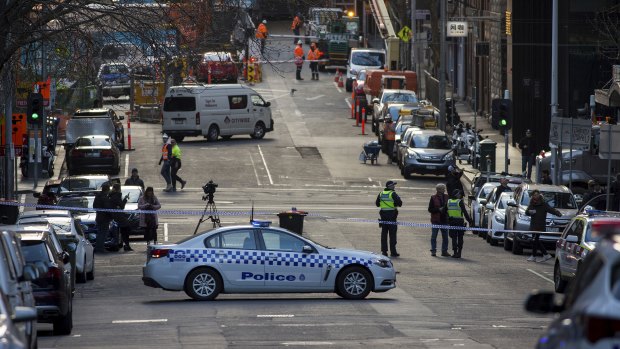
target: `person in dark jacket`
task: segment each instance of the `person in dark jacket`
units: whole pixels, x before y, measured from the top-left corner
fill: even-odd
[[[560,217],[562,216],[561,212],[556,209],[549,206],[541,194],[538,190],[534,190],[532,193],[529,204],[526,210],[526,215],[531,217],[529,230],[533,232],[545,232],[546,230],[546,221],[547,213],[550,213],[556,216]],[[534,233],[532,244],[532,255],[526,260],[530,261],[543,262],[552,258],[548,253],[539,239],[541,235],[538,233]],[[537,250],[541,251],[542,255],[541,259],[536,259]]]
[[[601,186],[594,180],[588,180],[588,188],[586,192],[583,196],[580,206],[580,210],[587,204],[595,209],[600,210],[606,210],[606,197],[599,197],[598,199],[592,200],[596,197],[602,194]]]
[[[441,225],[445,226],[448,225],[448,218],[446,204],[448,200],[448,196],[445,192],[447,187],[442,183],[436,185],[436,194],[432,195],[429,202],[428,210],[431,214],[431,223],[434,225]],[[441,256],[449,257],[451,256],[448,252],[448,231],[446,228],[432,227],[431,244],[431,256],[436,256],[437,235],[441,230],[442,240]]]
[[[553,184],[550,175],[549,170],[544,170],[542,171],[541,180],[541,184],[546,184],[550,185]]]
[[[102,185],[101,190],[95,197],[93,204],[93,208],[97,210],[96,213],[96,219],[97,231],[95,248],[95,252],[100,253],[105,253],[105,241],[109,233],[109,225],[111,221],[111,214],[108,212],[100,211],[97,209],[108,209],[111,207],[109,197],[110,186],[107,183]]]
[[[512,189],[508,186],[508,182],[509,182],[507,178],[501,178],[500,181],[500,185],[496,191],[495,194],[495,201],[497,201],[503,192],[512,192]]]
[[[532,167],[535,160],[535,141],[532,136],[532,132],[528,129],[524,137],[519,141],[518,146],[521,150],[522,156],[522,170],[523,176],[525,176],[529,179],[531,179],[532,171]]]
[[[112,217],[117,224],[121,234],[125,252],[126,251],[133,251],[129,244],[129,234],[128,219],[126,214],[121,212],[113,212]],[[123,198],[120,184],[115,183],[109,196],[110,200],[110,206],[112,209],[123,210],[127,201],[129,195],[127,195]]]
[[[461,182],[461,178],[463,174],[457,166],[450,165],[448,168],[449,173],[448,173],[446,181],[446,185],[447,193],[451,195],[457,189],[463,192],[463,186]]]
[[[465,231],[465,221],[467,221],[471,227],[473,225],[473,221],[466,210],[465,205],[462,199],[463,194],[461,190],[457,189],[452,192],[452,195],[447,202],[446,207],[448,218],[448,224],[452,227],[458,227],[455,229],[449,229],[449,235],[452,240],[452,247],[454,252],[451,258],[461,258],[461,256],[463,245],[463,239]]]
[[[377,207],[380,207],[380,220],[389,222],[391,223],[381,223],[381,249],[383,255],[387,256],[388,246],[387,238],[389,234],[389,244],[392,257],[400,257],[396,249],[397,239],[397,220],[398,212],[397,207],[402,207],[402,200],[396,193],[394,189],[397,183],[393,181],[387,181],[385,188],[377,197],[375,202]]]
[[[138,170],[137,168],[133,168],[131,172],[131,177],[127,178],[124,184],[129,185],[140,186],[144,191],[145,187],[143,180],[139,177]]]

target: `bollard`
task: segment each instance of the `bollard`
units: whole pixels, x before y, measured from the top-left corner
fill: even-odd
[[[128,117],[127,120],[127,129],[128,133],[127,138],[127,149],[125,150],[132,150],[131,137],[131,128],[130,121],[131,117]],[[133,114],[133,111],[132,112]]]
[[[363,135],[365,135],[365,125],[366,121],[365,118],[361,120],[362,134]],[[365,107],[363,107],[362,110],[362,115],[365,115]]]
[[[335,75],[334,82],[338,82],[339,80],[339,69],[337,68]]]
[[[360,119],[360,109],[359,111],[360,106],[358,102],[356,105],[356,125],[354,126],[359,127]]]
[[[351,105],[351,118],[354,118],[354,114],[355,106],[356,101],[354,99],[353,102]]]

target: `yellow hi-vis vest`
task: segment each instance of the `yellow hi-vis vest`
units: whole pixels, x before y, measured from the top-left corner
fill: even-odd
[[[463,219],[463,214],[460,205],[461,199],[449,199],[447,203],[448,211],[447,209],[448,217],[451,218],[458,218]]]
[[[382,191],[380,195],[380,209],[383,210],[394,210],[395,208],[394,199],[393,201],[392,194],[395,192],[391,190],[386,190],[388,191]]]

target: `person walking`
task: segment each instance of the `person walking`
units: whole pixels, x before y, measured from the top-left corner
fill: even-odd
[[[446,181],[447,194],[451,195],[457,189],[463,192],[463,186],[461,182],[461,178],[463,174],[457,166],[450,165],[448,168],[448,173]]]
[[[535,160],[535,142],[532,136],[532,132],[528,129],[524,137],[519,141],[518,146],[522,153],[522,174],[529,179],[531,179],[532,173],[532,167]]]
[[[129,227],[127,214],[120,212],[112,212],[112,218],[116,223],[120,232],[123,244],[124,251],[133,251],[129,244],[129,237],[130,227]],[[121,189],[121,185],[115,182],[109,195],[110,208],[118,210],[124,210],[127,201],[129,196],[129,193],[123,198]]]
[[[144,190],[145,188],[143,180],[139,178],[138,170],[137,168],[133,168],[131,172],[131,177],[127,178],[125,181],[124,185],[128,185],[139,186]]]
[[[140,221],[139,225],[145,229],[145,236],[147,241],[147,245],[151,245],[151,241],[155,244],[157,244],[157,237],[158,219],[156,213],[140,213]],[[153,187],[147,187],[145,191],[143,196],[138,200],[138,209],[148,211],[155,211],[160,209],[161,205],[158,199],[154,194]]]
[[[171,171],[172,191],[176,193],[176,183],[177,181],[181,183],[181,189],[183,189],[187,182],[180,177],[177,174],[180,169],[182,165],[181,160],[182,153],[180,148],[177,143],[173,138],[171,141],[172,150],[171,153],[172,153],[171,164]]]
[[[312,77],[311,80],[319,80],[319,74],[318,70],[320,54],[321,54],[314,41],[311,45],[307,55],[307,57],[310,63],[310,68],[312,73]]]
[[[172,158],[172,152],[171,139],[165,133],[163,137],[164,144],[162,147],[159,163],[162,167],[160,173],[164,179],[166,183],[166,189],[162,190],[165,192],[169,192],[172,190],[171,177],[171,170],[170,161]]]
[[[93,204],[93,208],[96,209],[96,219],[97,231],[95,248],[95,252],[100,253],[105,253],[105,241],[109,234],[109,225],[111,221],[111,212],[102,211],[99,209],[107,209],[111,208],[109,199],[110,185],[106,183],[102,185],[101,190],[95,197]]]
[[[448,225],[457,229],[449,229],[449,235],[452,241],[453,254],[452,258],[461,258],[463,246],[463,239],[465,231],[464,227],[466,227],[465,220],[472,226],[473,222],[466,209],[462,197],[463,195],[461,190],[455,189],[452,193],[451,198],[447,201],[446,208],[448,216]]]
[[[388,159],[386,164],[392,164],[393,153],[395,141],[395,134],[396,136],[395,128],[395,124],[390,116],[385,119],[385,124],[386,128],[385,129],[384,140],[386,143],[386,150]]]
[[[305,80],[301,77],[301,73],[304,61],[304,52],[302,46],[302,42],[300,39],[297,43],[297,46],[294,51],[294,62],[296,66],[296,80]]]
[[[260,49],[261,55],[264,55],[264,50],[266,39],[268,36],[267,21],[263,20],[259,25],[256,31],[255,37],[259,40],[260,45]]]
[[[381,223],[381,250],[383,255],[387,257],[388,245],[388,235],[389,237],[389,246],[392,257],[400,257],[396,249],[397,239],[397,221],[398,211],[397,207],[402,207],[402,201],[395,191],[396,182],[390,180],[386,182],[385,188],[377,197],[375,202],[377,207],[380,207],[380,220],[384,222],[391,222],[389,223]]]
[[[292,30],[295,37],[294,38],[293,44],[296,44],[299,39],[300,31],[303,22],[301,19],[301,14],[297,13],[295,16],[291,25],[291,30]]]
[[[429,202],[428,211],[431,215],[431,223],[434,225],[442,225],[444,226],[448,224],[448,218],[446,204],[448,200],[448,196],[445,192],[446,188],[445,184],[436,184],[436,194],[432,195]],[[441,230],[442,241],[441,256],[449,257],[451,256],[448,252],[448,232],[447,228],[433,227],[431,229],[432,233],[431,238],[431,256],[436,256],[437,235]]]
[[[535,232],[546,232],[546,221],[547,213],[550,213],[556,216],[560,217],[562,216],[561,212],[556,209],[549,206],[538,190],[534,190],[532,193],[529,204],[526,210],[526,215],[531,216],[529,230],[535,233],[532,242],[532,255],[526,259],[529,261],[543,262],[552,258],[540,241],[540,233]],[[541,250],[542,256],[540,259],[536,259],[537,250]]]

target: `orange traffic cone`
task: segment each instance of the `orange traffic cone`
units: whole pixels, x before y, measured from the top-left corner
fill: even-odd
[[[339,74],[338,85],[338,87],[342,88],[343,86],[344,88],[344,81],[343,76],[341,71]]]
[[[334,80],[334,82],[338,82],[339,80],[339,69],[337,68]]]

